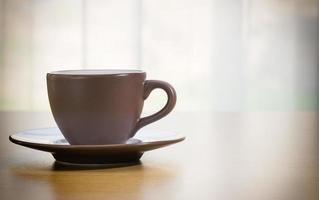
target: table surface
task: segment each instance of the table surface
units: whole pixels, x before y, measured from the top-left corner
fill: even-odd
[[[246,113],[204,112],[176,112],[164,119],[150,126],[154,128],[174,131],[184,135],[188,138],[182,143],[145,153],[138,165],[114,168],[99,168],[93,169],[64,167],[55,164],[52,156],[48,153],[30,149],[10,143],[7,137],[11,134],[25,129],[54,126],[54,122],[49,112],[0,112],[0,199],[116,199],[216,199],[220,200],[229,199],[233,200],[244,199],[264,200],[275,199],[293,199],[304,200],[319,199],[319,115],[315,112],[254,112]]]

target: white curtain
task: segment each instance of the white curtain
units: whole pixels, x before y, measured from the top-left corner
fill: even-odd
[[[64,69],[93,68],[139,68],[146,71],[149,79],[163,79],[174,85],[178,93],[177,110],[215,110],[226,111],[249,110],[311,110],[318,109],[319,75],[318,71],[319,33],[319,0],[241,0],[97,0],[0,0],[0,110],[48,110],[45,76],[47,72]],[[159,108],[164,103],[165,98],[162,92],[157,92],[147,102],[147,109],[152,110]]]

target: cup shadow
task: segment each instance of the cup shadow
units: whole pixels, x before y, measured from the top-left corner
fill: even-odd
[[[67,163],[56,161],[52,164],[52,171],[68,171],[87,170],[108,169],[117,168],[121,168],[133,166],[138,165],[142,165],[142,162],[140,161],[131,162],[127,163],[123,163],[107,164],[79,164]]]
[[[163,163],[153,162],[142,163],[141,161],[133,163],[127,163],[108,166],[95,165],[89,166],[82,166],[64,165],[56,162],[49,166],[32,164],[28,166],[11,166],[10,172],[21,186],[29,188],[26,194],[26,198],[30,193],[44,191],[48,198],[55,199],[65,198],[84,199],[104,199],[112,197],[119,199],[144,199],[149,194],[157,191],[159,187],[168,191],[165,195],[170,196],[175,194],[170,188],[175,187],[180,171],[174,166],[168,167],[169,164],[163,165]]]

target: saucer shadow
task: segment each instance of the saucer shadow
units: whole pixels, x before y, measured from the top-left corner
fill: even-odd
[[[78,166],[62,165],[57,162],[53,163],[52,167],[37,164],[27,165],[19,165],[11,167],[11,172],[17,181],[15,183],[26,190],[18,191],[26,196],[39,193],[46,199],[107,199],[113,197],[112,199],[144,199],[149,194],[155,194],[159,188],[166,191],[166,197],[174,196],[176,191],[171,189],[177,187],[177,180],[181,171],[177,168],[173,166],[169,167],[168,163],[148,162],[143,163],[139,162],[122,164],[114,166]]]
[[[56,161],[52,164],[52,168],[50,168],[54,171],[66,171],[85,170],[106,169],[119,168],[129,167],[131,166],[140,165],[143,163],[139,160],[137,161],[125,163],[104,164],[78,164],[68,163],[64,162]]]

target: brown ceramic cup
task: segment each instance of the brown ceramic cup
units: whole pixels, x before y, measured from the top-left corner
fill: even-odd
[[[146,76],[145,72],[137,70],[67,70],[52,72],[47,74],[47,86],[49,99],[52,112],[57,125],[68,142],[73,145],[96,145],[125,143],[129,138],[134,136],[137,131],[144,126],[162,118],[172,111],[176,102],[176,94],[174,88],[169,84],[165,82],[156,80],[145,80]],[[154,114],[140,119],[144,101],[155,88],[163,89],[167,93],[168,99],[166,104],[161,110]]]

